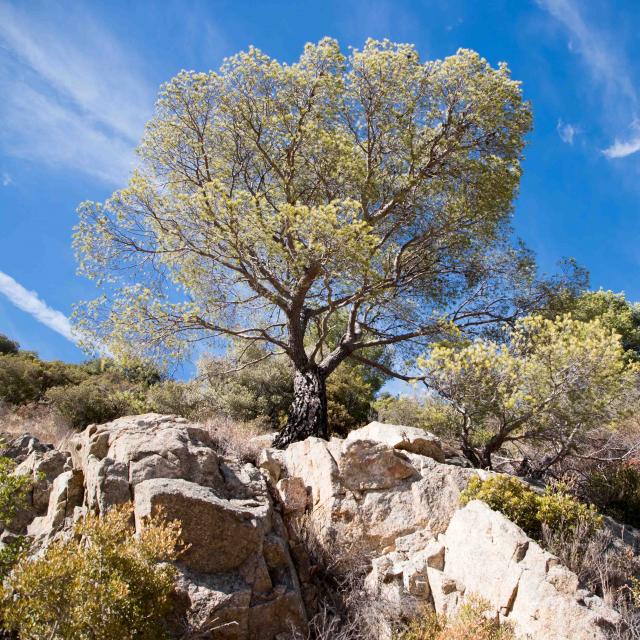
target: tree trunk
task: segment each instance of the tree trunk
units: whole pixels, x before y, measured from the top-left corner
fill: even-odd
[[[328,439],[327,399],[326,394],[325,376],[316,369],[304,371],[296,371],[294,378],[294,399],[290,409],[287,423],[274,440],[273,446],[277,448],[285,448],[291,443],[303,440],[310,436]]]

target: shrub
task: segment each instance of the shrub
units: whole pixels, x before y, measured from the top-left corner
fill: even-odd
[[[0,354],[14,354],[18,353],[19,349],[19,344],[9,338],[5,334],[0,334]]]
[[[553,531],[573,529],[580,525],[584,531],[592,533],[601,527],[602,518],[592,505],[586,505],[572,496],[566,484],[558,483],[546,487],[544,493],[538,494],[516,478],[504,475],[495,475],[483,481],[478,477],[473,477],[461,495],[461,505],[475,499],[483,501],[491,508],[502,513],[526,532],[532,538],[541,541],[543,525]]]
[[[488,603],[481,599],[472,596],[465,604],[461,606],[455,617],[448,619],[444,616],[439,616],[432,612],[427,612],[423,618],[413,621],[405,631],[396,636],[398,640],[515,640],[515,636],[510,626],[501,624],[493,618],[487,616],[490,612]]]
[[[146,402],[146,395],[144,387],[129,385],[108,374],[90,377],[80,383],[54,387],[48,390],[45,395],[60,415],[67,419],[71,427],[75,429],[81,429],[92,423],[103,423],[128,414],[144,413],[147,409]]]
[[[166,636],[162,621],[170,609],[169,597],[173,589],[175,570],[171,565],[158,562],[176,559],[181,529],[177,522],[165,523],[158,514],[147,521],[139,536],[135,536],[131,521],[132,513],[129,505],[112,509],[103,519],[91,515],[76,525],[73,540],[55,542],[39,557],[19,561],[2,589],[1,612],[5,628],[16,633],[23,640],[46,638],[53,640],[80,640],[84,639],[117,640],[155,640]]]
[[[0,525],[6,525],[10,523],[21,508],[25,506],[28,492],[32,489],[33,482],[31,476],[13,474],[16,465],[14,461],[6,457],[0,457]],[[27,546],[26,539],[18,536],[15,540],[5,543],[0,552],[0,581],[6,576]]]
[[[174,414],[188,418],[199,418],[201,412],[205,407],[202,396],[197,391],[192,383],[185,383],[172,380],[168,380],[151,386],[148,391],[146,401],[149,410],[159,413],[166,414]]]
[[[586,483],[586,490],[589,497],[598,507],[602,512],[619,521],[640,528],[640,467],[636,464],[624,463],[609,466],[599,470],[589,476]]]

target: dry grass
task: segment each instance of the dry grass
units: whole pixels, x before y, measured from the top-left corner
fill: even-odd
[[[16,407],[0,404],[0,433],[6,434],[9,438],[28,433],[44,443],[53,445],[60,448],[74,432],[65,419],[61,416],[49,405],[42,403],[33,403]]]
[[[269,444],[253,439],[261,436],[276,435],[265,424],[258,421],[246,422],[237,421],[225,416],[214,416],[204,420],[201,424],[211,435],[220,454],[226,457],[234,458],[255,464],[258,454]]]
[[[331,543],[326,531],[320,530],[321,524],[304,514],[287,522],[291,541],[303,548],[308,562],[306,567],[298,566],[299,574],[313,585],[316,594],[315,614],[310,621],[308,634],[303,640],[379,640],[392,637],[399,622],[394,605],[368,593],[364,587],[364,580],[370,568],[370,559],[356,538],[352,540],[342,540],[338,543]]]

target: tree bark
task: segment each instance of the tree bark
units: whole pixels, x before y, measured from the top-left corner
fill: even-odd
[[[326,392],[325,375],[317,369],[311,369],[304,371],[296,371],[294,378],[294,399],[290,409],[287,424],[277,435],[272,446],[278,448],[285,448],[293,442],[300,441],[312,436],[328,439],[327,397]]]

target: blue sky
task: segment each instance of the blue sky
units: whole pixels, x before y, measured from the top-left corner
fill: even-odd
[[[273,1],[269,0],[191,1],[28,2],[0,0],[0,330],[44,357],[78,361],[84,357],[74,344],[67,318],[75,301],[93,297],[93,285],[76,276],[70,242],[76,207],[83,200],[102,200],[124,183],[135,160],[134,150],[146,120],[151,116],[157,87],[182,69],[216,70],[224,57],[254,44],[278,59],[293,61],[307,42],[333,35],[344,45],[361,46],[368,36],[415,43],[423,58],[441,58],[464,46],[478,51],[493,64],[506,60],[533,105],[535,122],[526,152],[523,180],[515,214],[515,230],[537,254],[542,270],[552,271],[557,260],[570,255],[590,270],[593,287],[625,291],[631,300],[640,300],[639,264],[640,128],[639,110],[640,48],[640,3],[579,0],[432,1],[373,0]]]

